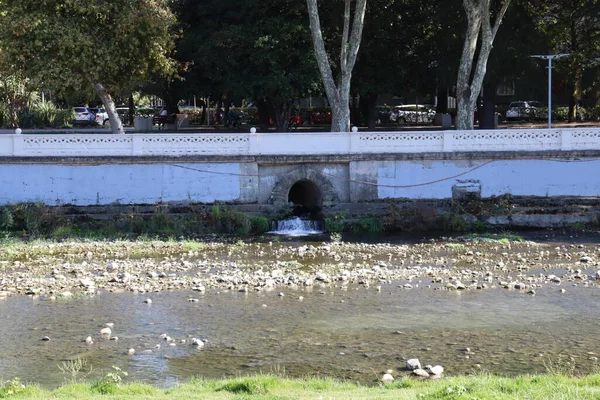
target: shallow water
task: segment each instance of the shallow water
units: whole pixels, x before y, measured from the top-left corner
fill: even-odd
[[[427,282],[425,278],[417,289],[401,289],[397,284],[383,285],[381,291],[361,286],[249,292],[208,291],[205,295],[186,290],[139,295],[128,293],[102,293],[96,296],[54,300],[17,296],[0,301],[0,380],[17,377],[51,387],[64,383],[69,377],[57,368],[65,361],[83,357],[93,369],[88,379],[104,376],[114,364],[130,374],[127,378],[167,387],[193,376],[219,377],[260,372],[284,372],[290,376],[323,375],[371,383],[387,369],[402,369],[407,358],[419,358],[423,364],[443,364],[447,374],[462,374],[481,369],[504,374],[544,372],[549,368],[574,368],[581,373],[590,372],[596,362],[597,334],[600,330],[600,289],[565,285],[567,292],[563,294],[556,288],[549,288],[534,296],[503,289],[489,289],[481,291],[444,291],[425,288]],[[99,332],[106,322],[114,322],[113,334],[119,341],[102,340]],[[193,337],[208,339],[206,346],[201,350],[179,342]],[[174,338],[178,346],[171,346],[159,337],[163,332]],[[88,346],[83,339],[91,335],[96,343]],[[136,348],[136,355],[125,354],[129,348]],[[147,298],[152,298],[152,304],[142,303]],[[42,336],[50,336],[50,341],[41,341]],[[193,296],[198,302],[187,302]]]

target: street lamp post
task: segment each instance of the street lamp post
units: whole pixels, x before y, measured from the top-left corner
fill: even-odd
[[[551,82],[552,84],[552,60],[563,57],[571,55],[566,53],[565,54],[543,55],[535,55],[529,56],[533,58],[546,59],[548,60],[548,130],[552,127],[551,117],[552,113],[552,97],[551,93],[552,89]]]

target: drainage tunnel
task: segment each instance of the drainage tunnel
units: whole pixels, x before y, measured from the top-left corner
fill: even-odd
[[[296,206],[300,206],[311,210],[320,209],[322,206],[322,195],[318,186],[313,182],[309,180],[299,180],[290,189],[288,196],[288,202],[292,203]]]

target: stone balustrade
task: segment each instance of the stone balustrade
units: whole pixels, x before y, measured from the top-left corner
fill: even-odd
[[[0,134],[0,157],[57,157],[98,156],[182,156],[205,155],[225,156],[236,155],[335,155],[389,153],[432,153],[455,152],[600,150],[600,128],[570,128],[566,129],[514,129],[458,131],[454,130],[436,131],[362,132],[339,133],[317,132],[263,133],[174,133],[148,134],[134,133],[122,135],[105,134]]]

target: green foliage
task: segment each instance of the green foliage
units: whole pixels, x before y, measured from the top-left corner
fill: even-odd
[[[135,114],[135,116],[148,117],[152,117],[155,113],[156,115],[157,110],[153,108],[147,107],[149,108],[140,108],[136,109]]]
[[[6,383],[0,387],[0,398],[12,397],[21,393],[25,391],[26,387],[22,383],[19,377],[15,377],[10,381]]]
[[[461,215],[454,213],[449,213],[438,216],[438,219],[441,230],[452,232],[463,232],[468,230],[469,226],[467,222]]]
[[[18,125],[22,128],[61,128],[70,126],[75,117],[74,113],[72,109],[57,109],[51,102],[47,102],[44,104],[40,104],[30,108],[21,109],[18,113]]]
[[[63,217],[61,208],[49,207],[40,202],[35,203],[20,203],[11,206],[11,212],[13,216],[13,230],[24,231],[30,235],[43,235],[51,233],[60,226],[68,226],[68,221]]]
[[[0,16],[0,42],[2,46],[2,69],[17,65],[25,76],[35,82],[63,91],[68,89],[79,90],[88,88],[99,82],[110,91],[131,87],[145,79],[153,72],[159,71],[170,76],[175,71],[175,63],[168,57],[174,46],[172,27],[175,20],[169,8],[169,0],[113,0],[109,2],[67,2],[60,0],[7,0],[2,2],[2,12]]]
[[[251,217],[252,228],[252,232],[258,234],[263,233],[269,230],[270,226],[269,225],[269,221],[266,217],[260,216],[255,216]]]
[[[319,91],[320,82],[309,30],[307,10],[305,2],[292,2],[285,0],[260,0],[256,1],[232,0],[225,2],[218,0],[210,0],[202,3],[202,7],[186,7],[187,2],[180,2],[176,8],[176,12],[182,24],[188,27],[178,47],[178,57],[185,61],[191,61],[193,65],[184,76],[187,82],[193,82],[207,93],[227,94],[228,101],[233,98],[253,98],[266,118],[285,115],[281,122],[287,122],[287,116],[294,100]]]
[[[347,212],[340,212],[325,218],[325,228],[328,232],[333,233],[339,233],[344,231],[345,227],[345,221],[348,217]]]
[[[0,230],[9,230],[13,227],[14,221],[14,219],[11,211],[9,207],[5,206],[0,209]]]
[[[353,232],[358,233],[381,233],[384,229],[383,223],[381,219],[377,217],[371,217],[363,216],[358,221],[353,223],[351,228]]]
[[[218,391],[227,391],[235,394],[256,395],[263,395],[268,394],[269,388],[276,387],[278,382],[278,378],[271,375],[265,375],[261,376],[234,379],[227,382],[215,390]]]
[[[228,233],[232,233],[244,235],[250,233],[250,232],[261,233],[268,230],[268,220],[257,217],[252,218],[246,214],[237,211],[232,209],[223,208],[216,202],[212,207],[211,214],[215,229]]]

